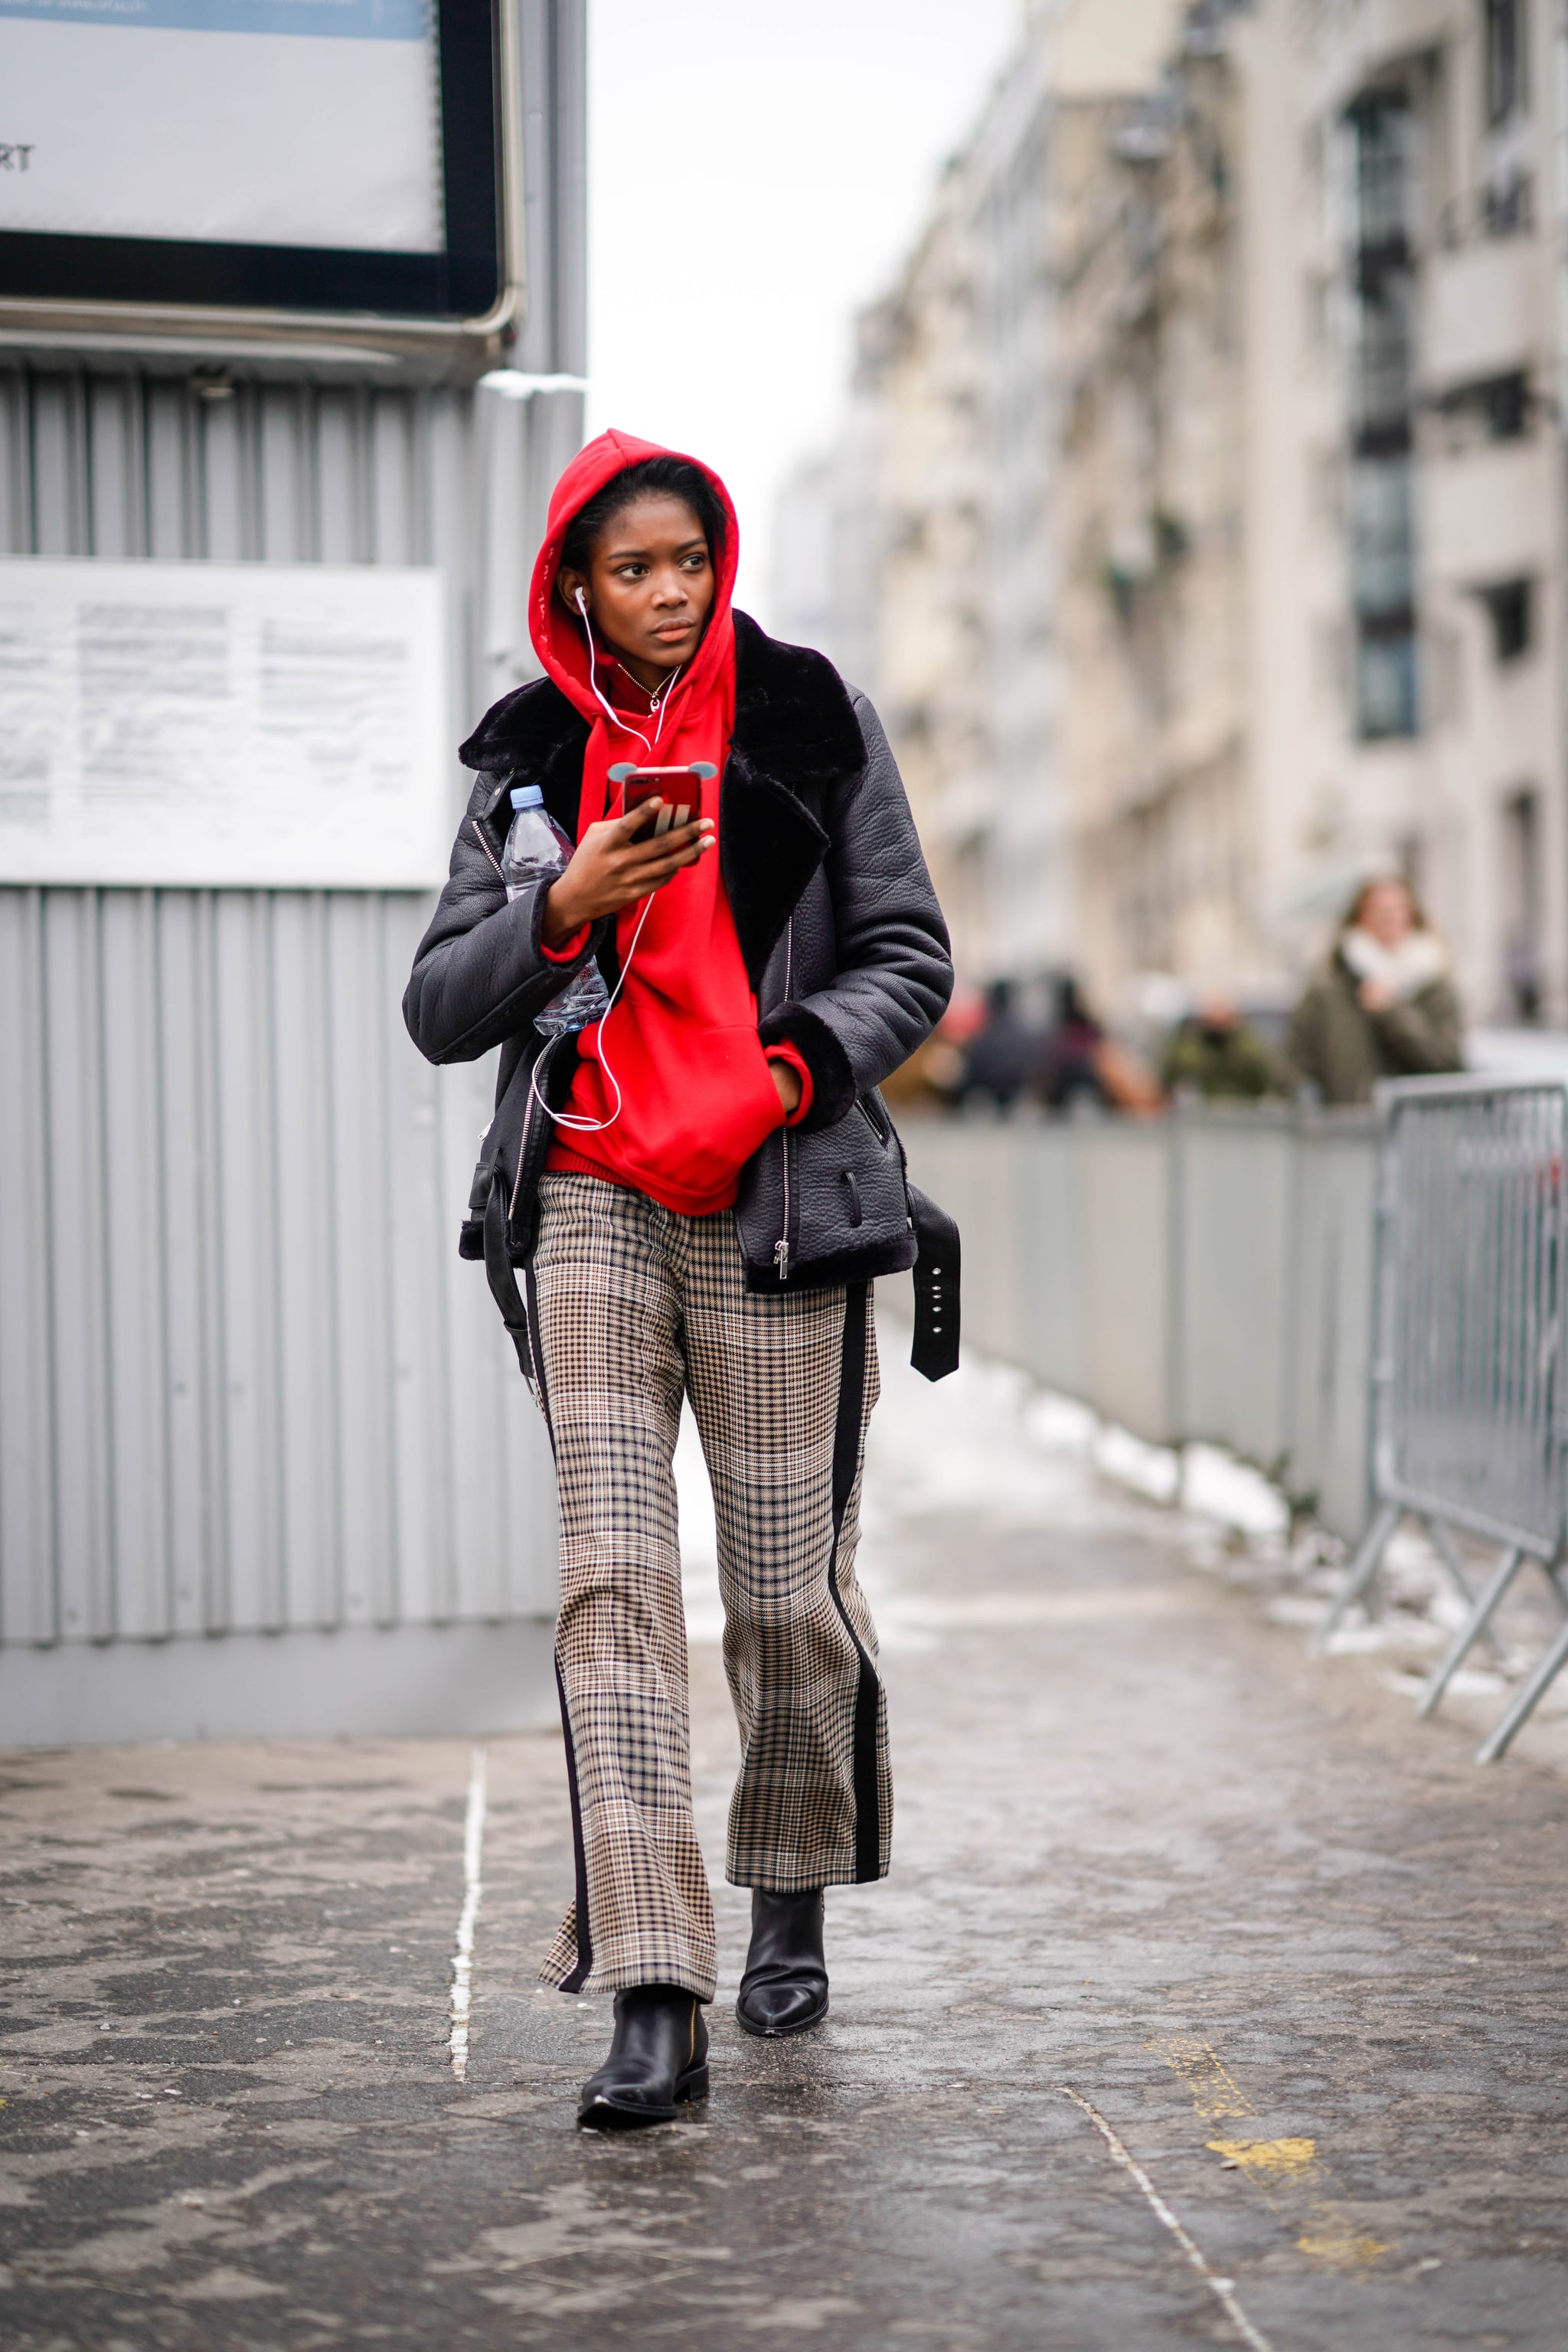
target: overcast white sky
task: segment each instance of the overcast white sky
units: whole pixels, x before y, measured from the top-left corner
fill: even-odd
[[[1015,40],[1020,0],[590,0],[590,432],[613,425],[701,456],[725,477],[742,527],[740,603],[767,620],[767,547],[775,493],[793,462],[830,433],[847,376],[852,311],[886,284],[918,230],[940,166],[966,135]]]

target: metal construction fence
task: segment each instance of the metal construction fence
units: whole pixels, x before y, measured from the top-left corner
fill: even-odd
[[[1436,1079],[1403,1082],[1384,1090],[1387,1126],[1381,1166],[1375,1357],[1372,1379],[1375,1511],[1317,1638],[1321,1647],[1351,1605],[1368,1593],[1391,1535],[1407,1513],[1424,1524],[1467,1604],[1467,1615],[1423,1690],[1421,1712],[1430,1713],[1525,1564],[1538,1562],[1552,1596],[1568,1618],[1560,1572],[1565,1529],[1563,1339],[1564,1244],[1568,1237],[1568,1090],[1560,1084]],[[1500,1758],[1568,1657],[1567,1624],[1479,1750],[1482,1761]],[[1480,1594],[1473,1593],[1452,1541],[1455,1531],[1498,1546],[1497,1565]]]
[[[1369,1376],[1379,1123],[1372,1113],[1316,1113],[1268,1108],[1184,1109],[1162,1121],[908,1120],[904,1131],[913,1177],[957,1217],[963,1237],[964,1337],[1155,1444],[1215,1441],[1259,1465],[1349,1542],[1365,1530],[1370,1492]]]
[[[1390,1537],[1407,1513],[1421,1521],[1466,1612],[1426,1687],[1421,1710],[1430,1712],[1523,1567],[1533,1560],[1568,1617],[1560,1572],[1568,1506],[1562,1339],[1568,1238],[1568,1090],[1558,1085],[1452,1078],[1388,1086],[1375,1111],[1331,1113],[1279,1107],[1183,1109],[1161,1121],[910,1121],[904,1129],[913,1175],[957,1217],[964,1238],[964,1337],[1153,1443],[1218,1442],[1260,1467],[1354,1549],[1342,1584],[1315,1638],[1321,1648],[1350,1608],[1369,1596]],[[1483,1761],[1500,1757],[1568,1658],[1567,1623],[1480,1750]],[[1499,1559],[1483,1590],[1474,1591],[1457,1538],[1496,1544]]]

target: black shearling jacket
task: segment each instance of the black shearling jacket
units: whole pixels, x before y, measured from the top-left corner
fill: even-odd
[[[734,1214],[749,1286],[802,1287],[864,1279],[910,1267],[917,1256],[900,1145],[877,1089],[942,1017],[953,983],[947,936],[893,757],[873,708],[817,653],[781,644],[736,614],[736,722],[721,787],[718,856],[764,1042],[790,1041],[811,1070],[813,1093],[807,1118],[769,1138],[742,1170]],[[570,1083],[574,1040],[542,1045],[532,1018],[592,954],[615,984],[614,920],[597,923],[577,963],[553,963],[541,953],[544,883],[507,902],[499,867],[514,783],[535,782],[568,836],[574,835],[586,723],[551,681],[520,687],[492,708],[459,754],[479,774],[436,913],[416,954],[403,1008],[414,1043],[434,1063],[472,1059],[500,1045],[496,1116],[476,1180],[464,1254],[525,1263],[531,1252],[537,1185],[551,1132],[535,1096],[559,1108]]]

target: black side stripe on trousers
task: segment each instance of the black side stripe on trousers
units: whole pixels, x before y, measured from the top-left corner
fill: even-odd
[[[879,1685],[876,1671],[845,1609],[838,1584],[837,1563],[843,1522],[857,1472],[865,1391],[868,1283],[847,1286],[833,1462],[833,1534],[828,1572],[829,1591],[860,1661],[854,1717],[852,1769],[856,1812],[856,1883],[874,1881],[880,1876],[882,1853],[878,1746]]]
[[[537,1397],[554,1454],[554,1443],[540,1326],[537,1290],[531,1258],[524,1269],[524,1285],[529,1351],[532,1366]]]
[[[559,1988],[564,1992],[578,1992],[586,1982],[592,1969],[592,1941],[589,1916],[587,1874],[577,1768],[567,1696],[557,1654],[554,1671],[562,1721],[574,1849],[577,1961]],[[531,1262],[524,1273],[530,1343],[539,1402],[554,1450],[533,1267]]]
[[[574,1849],[575,1896],[574,1916],[577,1942],[577,1963],[562,1980],[559,1990],[572,1994],[582,1990],[591,1972],[593,1956],[588,1902],[588,1885],[578,1778],[566,1692],[557,1656],[555,1673],[563,1724]]]

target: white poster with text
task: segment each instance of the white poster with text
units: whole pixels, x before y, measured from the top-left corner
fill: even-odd
[[[0,884],[426,888],[444,880],[451,832],[444,576],[426,569],[13,559],[0,562]]]

